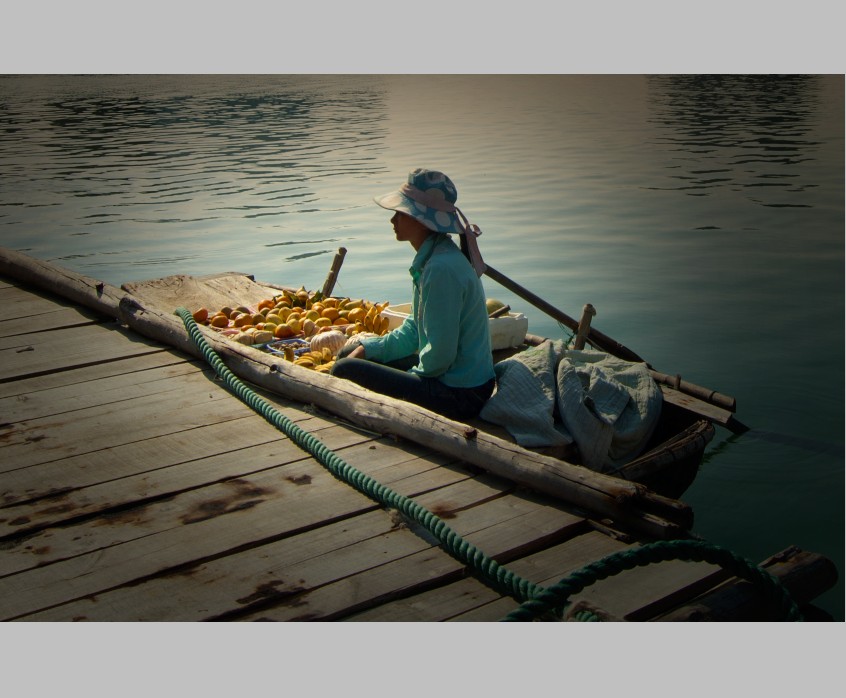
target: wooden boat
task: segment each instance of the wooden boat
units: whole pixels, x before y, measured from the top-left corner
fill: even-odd
[[[691,528],[693,515],[688,506],[676,499],[692,483],[706,447],[715,433],[714,422],[731,428],[733,399],[652,371],[665,397],[660,421],[645,450],[612,475],[595,472],[581,466],[576,453],[563,460],[547,450],[523,448],[514,442],[505,429],[478,419],[470,423],[455,422],[418,407],[369,392],[353,384],[293,364],[267,352],[232,341],[207,327],[202,329],[209,343],[224,359],[230,370],[246,381],[289,398],[315,406],[364,428],[422,443],[497,475],[597,514],[607,516],[655,538],[672,538]],[[173,311],[177,306],[216,308],[233,304],[253,305],[291,287],[256,282],[250,275],[229,272],[201,278],[180,275],[138,283],[127,283],[120,289],[12,251],[4,251],[6,270],[77,302],[114,317],[140,333],[194,355],[202,355]],[[633,354],[594,329],[582,327],[582,338],[590,344],[629,359]],[[497,353],[497,361],[544,341],[530,334],[519,348]],[[536,305],[540,305],[527,291],[506,280]],[[337,256],[324,290],[337,275]]]

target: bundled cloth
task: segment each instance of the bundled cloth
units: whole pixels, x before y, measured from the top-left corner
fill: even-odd
[[[601,472],[612,471],[640,454],[654,431],[661,413],[663,397],[645,364],[625,361],[600,351],[567,349],[562,340],[548,340],[495,365],[497,388],[481,412],[482,419],[504,426],[520,445],[530,448],[576,444],[586,467]]]

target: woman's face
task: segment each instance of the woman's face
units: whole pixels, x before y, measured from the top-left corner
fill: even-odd
[[[431,231],[416,219],[406,214],[396,211],[390,220],[392,224],[397,241],[407,241],[413,243],[421,238],[425,239]]]

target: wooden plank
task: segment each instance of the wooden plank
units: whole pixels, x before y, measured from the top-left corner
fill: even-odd
[[[498,621],[519,605],[517,600],[503,596],[475,578],[465,578],[458,581],[410,596],[398,599],[350,616],[343,620],[359,622],[423,621],[427,622],[456,620],[465,621]],[[549,548],[513,561],[506,566],[516,574],[541,586],[547,586],[589,563],[626,548],[627,544],[594,530],[588,530],[571,539]]]
[[[672,561],[646,567],[639,567],[598,582],[570,598],[570,608],[582,600],[619,618],[631,620],[651,618],[659,608],[670,608],[682,598],[691,599],[698,593],[719,583],[725,577],[719,568],[705,563],[687,563],[680,561]],[[610,554],[630,547],[617,542],[618,549],[611,543],[603,543],[598,533],[592,537],[590,548],[585,548],[581,554],[574,555],[569,542],[540,553],[534,563],[540,561],[541,569],[551,570],[557,567],[562,571],[537,582],[545,587],[551,586],[588,563],[597,561]],[[500,620],[519,605],[511,599],[498,599],[453,617],[452,621],[475,622]],[[648,614],[643,613],[644,609],[650,609]]]
[[[626,620],[646,620],[652,617],[661,609],[671,608],[679,603],[715,586],[725,579],[725,574],[719,567],[702,562],[689,562],[674,560],[643,567],[638,567],[597,582],[570,598],[571,605],[583,601],[603,610],[613,616]],[[459,620],[480,620],[471,614]],[[549,579],[545,585],[551,585],[560,579]],[[498,607],[497,613],[506,610]]]
[[[82,366],[63,371],[42,374],[0,383],[0,398],[15,396],[26,396],[44,390],[73,385],[83,388],[90,382],[117,375],[129,375],[150,369],[187,363],[202,365],[200,361],[187,356],[172,349],[165,349],[161,351],[137,356],[131,356],[108,362]]]
[[[12,320],[24,320],[28,318],[34,318],[42,314],[49,314],[68,309],[78,309],[69,301],[45,291],[20,287],[8,287],[0,290],[0,326]]]
[[[724,427],[730,428],[734,421],[734,416],[731,412],[727,410],[684,393],[662,384],[663,385],[659,385],[665,402],[678,406]]]
[[[0,337],[10,337],[37,332],[50,331],[72,327],[101,323],[103,318],[90,310],[79,308],[60,308],[52,311],[16,319],[0,321]]]
[[[269,621],[336,620],[395,597],[424,592],[433,585],[442,584],[469,574],[467,567],[444,550],[434,545],[407,556],[385,556],[381,563],[359,570],[345,570],[349,575],[313,588],[303,588],[291,599],[279,604],[258,609],[238,619],[252,621]],[[510,570],[509,559],[546,545],[551,541],[567,538],[585,526],[584,520],[553,508],[546,508],[517,494],[481,503],[477,506],[458,512],[448,522],[452,529],[487,555],[505,562],[505,567]],[[332,566],[334,561],[330,558],[323,561],[323,565]],[[489,589],[497,599],[503,593]],[[303,571],[298,570],[297,577],[303,577]]]
[[[202,374],[183,376],[179,386],[173,384],[165,391],[132,399],[116,405],[97,405],[72,412],[13,424],[0,431],[0,473],[133,442],[138,442],[157,436],[189,429],[242,416],[250,409],[231,394],[212,383]]]
[[[7,504],[0,511],[0,537],[16,536],[94,514],[148,501],[306,458],[307,454],[280,433],[259,426],[254,417],[247,416],[242,419],[161,437],[143,443],[140,449],[134,444],[10,473],[0,480],[1,495]],[[354,444],[370,442],[372,437],[316,419],[308,419],[298,424],[312,433],[331,449],[344,449]]]
[[[694,621],[698,622],[731,621],[740,618],[756,622],[784,620],[781,609],[772,603],[766,594],[746,580],[733,578],[711,592],[698,597],[689,603],[669,612],[657,619],[665,621]],[[831,561],[818,554],[804,551],[792,546],[761,563],[761,567],[774,576],[789,592],[794,601],[801,606],[811,602],[818,596],[831,588],[838,580],[838,571]]]
[[[171,496],[184,495],[176,501],[182,508],[163,502],[163,497],[136,501],[133,509],[124,507],[118,510],[129,514],[114,517],[108,511],[103,518],[78,520],[71,526],[54,529],[46,529],[7,539],[6,552],[0,560],[0,576],[47,564],[105,546],[129,542],[137,537],[168,530],[183,523],[181,511],[203,511],[203,506],[194,506],[194,500],[221,502],[235,481],[239,486],[249,478],[259,477],[264,488],[275,481],[292,480],[288,474],[295,465],[304,473],[292,477],[300,479],[293,484],[306,484],[310,483],[309,464],[315,464],[306,453],[297,449],[288,441],[283,441],[274,449],[268,447],[251,449],[249,465],[241,466],[242,473],[221,473],[221,461],[232,463],[231,454],[225,454],[219,459],[203,459],[198,469],[206,471],[206,481],[196,485],[196,478],[186,487],[166,493]],[[368,459],[368,466],[378,473],[390,468],[389,477],[413,481],[411,488],[418,493],[470,478],[468,472],[453,468],[446,472],[434,472],[441,464],[436,456],[432,459],[412,456],[380,442],[375,448],[371,442],[353,443],[350,447],[343,447],[342,436],[335,435],[338,450],[347,459]],[[185,470],[194,470],[198,464],[190,463],[187,468],[172,468],[165,472],[185,481],[191,477]],[[140,519],[134,512],[165,512],[157,522],[145,513]],[[136,521],[141,519],[148,520],[143,527],[137,525],[125,526],[126,520]],[[217,479],[209,479],[208,475],[218,475]],[[230,464],[230,471],[237,469]],[[164,483],[157,488],[164,489]]]
[[[163,349],[154,342],[142,337],[114,323],[107,324],[89,325],[0,338],[0,381],[16,379],[36,374],[68,369],[126,357],[158,352]]]
[[[222,484],[308,460],[309,455],[286,438],[277,442],[245,447],[237,451],[180,463],[152,472],[148,471],[114,481],[100,483],[45,501],[1,510],[6,530],[13,530],[13,535],[7,538],[6,552],[0,562],[0,575],[14,573],[53,562],[80,552],[79,547],[86,521],[99,534],[105,531],[115,513],[150,506],[154,503],[205,487]],[[364,437],[341,427],[328,427],[315,433],[342,454],[351,452],[352,447],[371,443]],[[135,527],[121,527],[122,514],[118,516],[116,529],[108,533],[108,545],[131,541],[138,533]],[[86,545],[95,547],[102,544],[98,535],[85,534]],[[64,528],[69,522],[76,526],[73,530]],[[101,513],[103,519],[93,518]]]
[[[304,584],[320,583],[307,578],[304,569],[313,558],[324,559],[328,554],[341,568],[371,565],[373,559],[391,552],[396,555],[409,554],[427,546],[425,542],[407,531],[399,532],[385,511],[373,511],[355,518],[355,526],[346,522],[324,527],[253,550],[181,569],[176,573],[72,599],[65,603],[17,618],[28,621],[160,621],[200,621],[267,598],[291,596]],[[278,554],[284,557],[284,570],[276,567]],[[264,548],[272,550],[269,562],[265,562]]]
[[[43,553],[40,541],[59,541],[63,560],[0,578],[0,617],[7,620],[188,565],[197,564],[233,551],[270,542],[379,508],[373,501],[336,479],[315,461],[307,460],[181,494],[171,499],[128,510],[119,514],[49,531],[40,538],[21,541],[36,556]],[[440,501],[451,504],[449,484],[466,480],[470,474],[455,467],[429,468],[418,477],[404,477],[396,482],[397,490],[409,496],[441,486],[446,490]],[[369,447],[358,452],[353,448],[347,456],[354,467],[371,462],[374,451]],[[385,464],[380,480],[390,487],[395,469]],[[398,448],[399,460],[407,456]]]
[[[90,407],[110,405],[132,399],[181,389],[182,381],[174,379],[193,374],[203,374],[208,382],[214,379],[213,369],[198,362],[182,362],[148,370],[142,373],[122,373],[89,381],[83,385],[75,384],[12,397],[0,398],[0,414],[4,415],[6,425],[53,416]]]
[[[360,589],[365,596],[370,585],[355,579],[340,584],[336,580],[373,571],[367,578],[389,580],[386,561],[402,561],[414,580],[426,579],[433,571],[420,566],[422,556],[429,556],[439,564],[459,569],[461,565],[423,538],[413,534],[384,511],[378,510],[355,518],[223,558],[208,561],[175,574],[148,580],[78,601],[58,609],[52,609],[32,618],[42,620],[85,616],[88,621],[115,618],[141,620],[171,619],[186,620],[214,619],[263,607],[270,601],[296,596],[293,605],[283,605],[274,610],[299,615],[312,613],[308,590],[320,591],[332,586],[336,596],[339,588]],[[520,526],[519,522],[539,510],[530,503],[523,503],[522,511],[517,497],[506,497],[477,481],[469,480],[418,498],[421,503],[437,506],[443,494],[462,504],[449,521],[469,533],[491,530],[493,521],[498,521],[499,535],[490,537],[502,546],[524,545],[536,536],[539,527],[552,533],[581,522],[577,519],[545,514],[543,524],[532,520],[533,525]],[[337,598],[339,604],[349,603],[350,598]],[[327,608],[320,604],[318,614],[323,615]]]

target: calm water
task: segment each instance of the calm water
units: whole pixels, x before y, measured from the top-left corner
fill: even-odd
[[[844,76],[79,76],[0,76],[0,243],[114,284],[177,273],[249,272],[266,281],[320,288],[337,247],[348,248],[337,291],[397,302],[408,299],[411,248],[394,242],[386,213],[371,198],[395,188],[416,165],[444,170],[456,181],[461,209],[485,231],[479,244],[488,263],[576,318],[587,301],[598,309],[595,326],[647,358],[656,368],[737,397],[739,418],[753,429],[739,438],[719,428],[696,482],[684,497],[696,511],[695,532],[756,562],[792,544],[827,555],[844,568]],[[560,337],[570,333],[488,279],[486,290],[530,316],[530,333]],[[837,620],[844,620],[843,581],[818,603]]]

